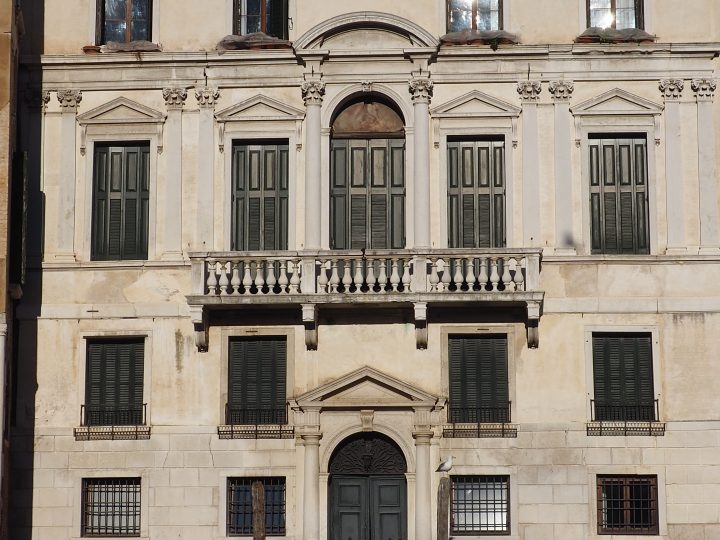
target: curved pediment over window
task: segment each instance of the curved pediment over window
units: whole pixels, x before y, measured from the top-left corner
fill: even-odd
[[[372,43],[373,49],[417,48],[431,47],[435,48],[440,44],[434,36],[418,25],[404,18],[391,14],[379,12],[355,12],[334,17],[315,26],[294,42],[296,50],[329,48],[334,49],[344,49],[363,48],[368,43]]]

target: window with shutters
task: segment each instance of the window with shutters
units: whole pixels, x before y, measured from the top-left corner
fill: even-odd
[[[449,422],[454,423],[507,423],[511,421],[509,396],[507,336],[494,334],[472,335],[449,335],[448,341],[449,385]]]
[[[96,44],[104,44],[109,42],[128,43],[134,41],[151,41],[152,17],[152,6],[153,0],[97,0],[97,15]]]
[[[332,249],[401,249],[405,247],[405,139],[379,139],[357,139],[333,140],[331,147],[331,168],[332,174],[331,199]]]
[[[83,537],[117,537],[140,536],[141,504],[141,478],[87,478],[82,480],[82,523],[81,528]]]
[[[87,340],[87,346],[85,403],[83,407],[83,425],[88,426],[136,426],[145,424],[145,406],[143,402],[144,368],[144,338],[137,339],[109,340]]]
[[[456,535],[501,535],[510,533],[509,508],[509,476],[481,476],[451,476],[451,532]]]
[[[92,229],[91,256],[92,260],[146,260],[148,255],[148,244],[150,147],[148,142],[142,143],[124,143],[96,144],[94,151]]]
[[[287,336],[272,336],[270,337],[232,338],[229,343],[228,386],[228,399],[226,417],[226,424],[231,425],[287,424],[286,384],[287,376]]]
[[[492,31],[502,29],[502,9],[503,0],[446,0],[447,10],[447,32],[458,32],[464,30],[469,30]]]
[[[478,140],[474,141],[447,141],[448,159],[448,246],[452,248],[498,248],[505,247],[505,149],[503,140]]]
[[[593,376],[594,382],[593,421],[639,421],[652,422],[657,420],[657,404],[655,399],[652,360],[652,338],[650,333],[592,333]]]
[[[591,229],[591,253],[614,254],[647,254],[650,250],[648,227],[647,143],[645,137],[630,135],[626,137],[607,138],[603,135],[590,135],[589,146],[590,201]]]
[[[612,28],[619,30],[624,29],[635,28],[640,29],[644,28],[643,15],[643,0],[587,0],[587,27]]]
[[[258,535],[254,528],[254,523],[264,523],[264,535],[273,536],[285,535],[286,491],[286,479],[282,477],[264,477],[262,478],[228,478],[227,485],[227,536],[250,536],[263,537],[263,534]]]
[[[288,39],[288,0],[234,0],[234,34],[242,35],[260,32],[281,39]]]
[[[621,476],[597,475],[597,525],[599,534],[626,535],[655,535],[659,534],[657,475],[629,475]]]
[[[287,250],[288,238],[288,141],[259,141],[255,143],[237,143],[233,145],[232,169],[233,190],[232,195],[232,249],[244,251],[271,250]]]

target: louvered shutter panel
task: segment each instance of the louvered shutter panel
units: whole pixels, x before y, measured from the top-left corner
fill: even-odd
[[[344,140],[333,140],[331,147],[331,169],[332,173],[331,186],[331,237],[333,249],[346,249],[349,247],[347,227],[349,221],[347,211],[349,197],[348,182],[348,141]]]
[[[388,218],[387,197],[384,193],[379,195],[371,195],[371,206],[370,210],[371,230],[371,245],[373,249],[388,249]]]
[[[639,420],[658,420],[655,416],[654,397],[654,385],[652,365],[652,348],[650,335],[645,336],[638,336],[635,341],[636,345],[637,370],[638,380],[637,400],[640,407],[640,416]]]
[[[109,205],[108,187],[109,179],[109,147],[96,146],[94,154],[93,193],[92,253],[93,260],[101,259],[106,253],[108,249],[107,245],[108,233],[107,227],[108,223]]]
[[[450,422],[462,422],[462,409],[466,408],[466,403],[464,399],[463,383],[464,379],[463,372],[463,343],[462,339],[454,337],[450,337],[448,341],[449,353],[449,378]]]
[[[361,249],[369,247],[367,240],[367,195],[351,195],[350,200],[350,249]]]
[[[100,423],[97,418],[97,411],[102,407],[104,400],[104,384],[104,349],[103,344],[99,343],[88,342],[87,346],[85,403],[86,411],[85,421],[88,425],[92,425]]]

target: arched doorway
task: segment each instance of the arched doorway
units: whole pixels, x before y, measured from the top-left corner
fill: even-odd
[[[405,247],[405,129],[402,114],[394,103],[380,94],[368,93],[348,100],[341,106],[332,121],[330,201],[331,225],[331,249],[401,249]]]
[[[394,441],[378,432],[365,432],[348,437],[335,450],[330,460],[329,471],[328,537],[332,540],[407,540],[407,489],[405,475],[407,466],[403,453]]]

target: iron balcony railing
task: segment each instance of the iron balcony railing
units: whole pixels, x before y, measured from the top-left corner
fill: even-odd
[[[649,422],[657,422],[659,417],[658,399],[651,402],[628,404],[608,404],[591,399],[592,421],[597,422],[601,421],[614,422],[636,422],[640,421]]]
[[[456,407],[450,406],[448,412],[448,421],[453,424],[459,423],[464,424],[503,423],[511,423],[511,402],[507,402],[491,406],[469,407]]]
[[[146,426],[146,420],[147,404],[138,405],[123,407],[101,406],[90,406],[83,404],[81,407],[81,426]]]
[[[225,409],[225,421],[227,425],[266,425],[270,424],[278,425],[287,424],[288,418],[288,412],[287,405],[268,408],[248,408],[227,403]]]

